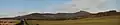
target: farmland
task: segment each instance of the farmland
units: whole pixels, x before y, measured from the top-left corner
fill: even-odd
[[[37,25],[35,24],[44,25],[120,25],[119,22],[120,24],[120,16],[105,16],[101,17],[96,17],[92,18],[94,17],[81,19],[73,20],[62,20],[58,21],[50,20],[49,21],[45,20],[28,20],[26,21],[30,24],[28,25]]]

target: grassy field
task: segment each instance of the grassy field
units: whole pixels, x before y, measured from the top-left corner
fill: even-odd
[[[106,16],[104,17],[100,17],[92,18],[88,18],[75,20],[67,20],[55,21],[51,21],[39,20],[27,20],[27,22],[31,25],[37,25],[35,24],[44,25],[120,25],[120,16]]]

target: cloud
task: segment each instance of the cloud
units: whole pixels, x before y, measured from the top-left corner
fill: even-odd
[[[115,7],[115,1],[113,0],[72,0],[72,3],[71,1],[72,4],[61,4],[54,6],[50,7],[53,8],[54,8],[56,12],[70,12],[68,13],[72,12],[76,12],[80,10],[89,11],[87,12],[95,13],[102,12],[110,10],[117,10]]]
[[[64,13],[62,12],[67,13],[71,13],[76,12],[82,10],[92,13],[104,12],[110,10],[117,10],[116,6],[115,5],[115,0],[72,0],[72,2],[66,2],[66,4],[61,4],[50,6],[50,8],[53,8],[54,13],[55,12],[61,12]],[[67,3],[71,3],[72,4],[67,4]]]
[[[75,10],[77,9],[73,9],[72,4],[72,2],[66,2],[63,4],[52,5],[47,8],[49,8],[53,9],[53,12],[56,13],[69,13],[77,11]]]
[[[101,12],[110,10],[114,9],[112,10],[117,10],[115,7],[115,0],[73,0],[73,4],[77,6],[75,7],[81,10],[87,11],[93,13]]]

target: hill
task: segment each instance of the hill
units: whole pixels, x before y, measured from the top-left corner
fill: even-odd
[[[118,12],[115,10],[109,10],[111,11],[101,12],[94,14],[90,14],[93,15],[95,16],[93,17],[97,17],[108,16],[119,15],[120,15],[120,12]]]
[[[84,17],[88,15],[90,15],[90,13],[89,12],[81,11],[80,12],[72,13],[59,13],[55,14],[47,13],[34,13],[26,15],[16,17],[14,18],[19,18],[20,20],[20,18],[24,19],[22,18],[26,19],[30,19],[33,20],[31,19],[35,20],[33,19],[45,20],[49,20],[53,19],[57,20],[55,19],[59,20],[72,19],[77,19],[79,17]]]
[[[37,25],[35,24],[44,25],[120,25],[119,22],[120,24],[120,15],[116,15],[112,16],[107,16],[97,17],[93,17],[95,18],[91,17],[82,19],[74,20],[67,20],[55,21],[51,21],[39,20],[27,20],[27,22],[31,25]]]
[[[116,12],[116,10],[110,10],[112,11],[101,12],[94,14],[84,11],[80,11],[75,13],[59,13],[55,14],[49,13],[34,13],[26,15],[14,17],[18,19],[23,19],[36,20],[60,20],[73,19],[71,20],[76,19],[86,18],[93,17],[100,17],[107,16],[120,15],[120,12]]]
[[[43,25],[120,25],[119,22],[120,24],[120,12],[117,12],[113,10],[112,11],[102,12],[94,14],[92,14],[88,16],[83,15],[86,17],[82,19],[72,20],[68,20],[56,21],[51,21],[39,20],[27,20],[27,22],[31,25],[37,25],[35,24]]]

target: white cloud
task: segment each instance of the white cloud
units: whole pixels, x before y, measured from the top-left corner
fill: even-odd
[[[114,5],[115,5],[114,2],[116,1],[110,0],[72,0],[72,2],[65,2],[68,3],[73,3],[71,4],[62,4],[51,6],[49,7],[54,9],[54,11],[59,12],[70,12],[68,13],[72,12],[76,12],[80,10],[89,11],[87,12],[95,13],[102,12],[110,10],[117,10]],[[113,7],[109,7],[108,5],[112,6]],[[108,2],[113,2],[111,3]]]
[[[65,2],[64,4],[60,4],[49,6],[50,9],[51,7],[54,11],[52,12],[59,13],[69,13],[76,12],[78,10],[72,7],[72,2]]]
[[[115,0],[78,0],[80,1],[76,0],[73,0],[73,4],[75,4],[77,6],[75,7],[81,10],[87,11],[93,13],[101,12],[104,11],[111,10],[112,9],[117,10],[115,7]],[[109,6],[108,7],[108,5],[109,5]],[[112,7],[109,7],[110,6]]]

